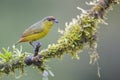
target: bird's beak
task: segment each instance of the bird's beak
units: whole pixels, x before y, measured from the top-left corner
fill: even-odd
[[[54,23],[59,23],[58,20],[54,20]]]

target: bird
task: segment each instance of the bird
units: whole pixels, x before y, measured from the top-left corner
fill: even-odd
[[[37,40],[41,39],[47,35],[48,34],[52,27],[55,23],[59,23],[58,22],[57,18],[56,20],[54,16],[48,16],[39,21],[35,23],[25,30],[22,34],[20,38],[15,44],[16,46],[18,43],[25,42],[30,42],[28,43],[34,47],[33,42]]]

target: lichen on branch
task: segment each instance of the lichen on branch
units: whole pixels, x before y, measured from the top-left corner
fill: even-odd
[[[49,72],[49,74],[54,75],[49,70],[47,67],[45,62],[51,58],[63,58],[61,57],[65,54],[69,54],[74,58],[79,59],[78,53],[80,53],[85,46],[89,47],[91,51],[90,58],[90,63],[96,63],[99,57],[99,56],[96,49],[97,47],[97,33],[98,23],[105,23],[104,21],[106,12],[107,12],[112,5],[117,4],[120,2],[119,0],[94,0],[94,1],[89,3],[90,5],[94,5],[93,6],[90,10],[85,10],[79,7],[77,7],[78,9],[82,11],[81,15],[78,15],[76,19],[75,17],[70,23],[66,23],[65,26],[65,30],[59,30],[59,31],[62,35],[58,40],[56,44],[49,44],[47,49],[41,50],[38,54],[39,48],[41,46],[37,45],[36,44],[36,48],[34,54],[30,54],[23,52],[15,47],[13,47],[13,51],[10,51],[3,48],[3,54],[1,51],[0,56],[0,75],[2,76],[3,73],[7,74],[14,73],[15,75],[15,69],[17,69],[21,71],[20,74],[24,72],[24,67],[32,65],[36,67],[40,72],[45,73]]]
[[[76,7],[83,12],[82,13],[82,14],[77,16],[77,18],[73,18],[73,19],[70,23],[66,23],[66,27],[64,31],[62,30],[60,30],[58,31],[62,33],[62,35],[58,40],[56,44],[49,45],[47,49],[41,51],[40,54],[41,55],[43,59],[54,58],[56,57],[61,58],[63,54],[71,54],[72,56],[73,57],[78,59],[79,58],[77,54],[84,48],[82,47],[88,46],[95,55],[90,55],[92,59],[90,59],[95,61],[97,60],[99,56],[98,57],[96,49],[97,47],[97,41],[96,43],[97,37],[97,33],[98,23],[101,23],[108,24],[104,22],[105,16],[106,13],[112,5],[120,2],[119,0],[93,0],[95,1],[89,3],[93,5],[93,7],[89,10],[85,10],[79,7]],[[91,60],[90,62],[92,62]]]

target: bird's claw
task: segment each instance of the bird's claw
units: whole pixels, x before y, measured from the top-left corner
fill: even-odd
[[[36,48],[39,47],[41,47],[41,43],[40,42],[36,42],[35,44]]]

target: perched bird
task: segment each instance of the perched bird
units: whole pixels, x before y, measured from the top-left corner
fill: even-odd
[[[52,16],[47,16],[49,17],[46,17],[32,25],[27,29],[24,31],[21,37],[17,42],[16,44],[23,42],[29,42],[33,47],[34,45],[32,43],[32,42],[42,38],[46,36],[54,24],[54,23],[58,23],[58,20],[54,19],[56,18]]]

